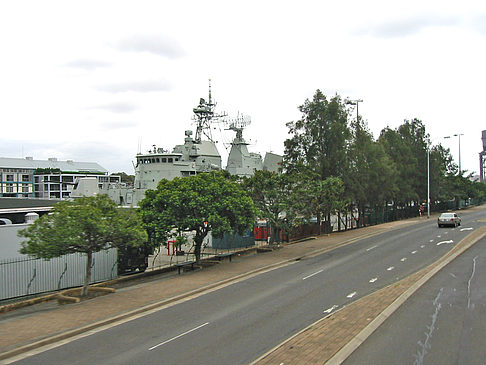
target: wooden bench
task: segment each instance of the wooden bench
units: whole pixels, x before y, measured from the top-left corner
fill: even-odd
[[[184,261],[186,262],[176,263],[175,265],[178,269],[178,274],[180,275],[182,269],[186,267],[191,266],[191,270],[194,270],[194,264],[197,262],[195,261]]]
[[[233,253],[220,253],[222,254],[217,254],[215,257],[220,261],[227,257],[228,257],[230,262],[231,262],[232,258],[232,256],[235,254]]]

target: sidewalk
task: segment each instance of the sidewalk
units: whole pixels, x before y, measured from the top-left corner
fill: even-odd
[[[229,283],[285,264],[305,256],[311,256],[363,238],[372,236],[417,221],[411,220],[394,222],[350,231],[337,233],[302,242],[285,245],[272,252],[235,257],[232,262],[225,261],[217,265],[179,275],[173,273],[164,275],[158,280],[122,288],[113,293],[83,302],[56,307],[48,310],[33,310],[27,314],[19,316],[8,316],[0,313],[0,360],[82,333],[97,327],[160,307],[164,305]],[[294,352],[298,353],[299,363],[305,363],[302,356],[305,352],[310,357],[308,363],[323,363],[339,350],[363,328],[362,323],[367,324],[373,319],[391,302],[424,273],[418,273],[389,288],[383,289],[352,304],[324,320],[325,328],[305,330],[290,341],[300,341],[300,348],[288,342],[261,360],[258,364],[281,364],[280,359],[285,358],[285,363],[296,363],[291,360]],[[320,346],[308,346],[312,339],[319,342]],[[331,341],[322,338],[327,334]],[[325,347],[326,351],[315,352]],[[362,309],[369,306],[369,312]]]

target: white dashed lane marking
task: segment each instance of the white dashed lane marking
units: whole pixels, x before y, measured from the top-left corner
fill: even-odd
[[[449,240],[447,241],[442,241],[437,243],[436,245],[438,246],[444,244],[451,243],[455,242],[453,240]]]
[[[332,307],[327,309],[322,312],[324,313],[328,313],[328,314],[332,312],[334,309],[338,308],[338,305],[333,305]]]

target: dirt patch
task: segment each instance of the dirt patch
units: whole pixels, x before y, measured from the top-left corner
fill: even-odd
[[[59,304],[63,304],[76,303],[88,300],[115,292],[115,289],[111,288],[99,287],[90,287],[86,296],[81,296],[82,288],[78,288],[67,290],[62,292],[57,295],[57,300]]]

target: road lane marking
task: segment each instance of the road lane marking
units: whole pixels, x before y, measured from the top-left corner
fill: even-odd
[[[323,311],[323,313],[328,313],[328,314],[332,312],[334,309],[338,308],[338,305],[333,305],[333,306]]]
[[[358,292],[353,292],[349,294],[348,293],[347,298],[351,298],[355,296],[357,293]]]
[[[391,266],[387,268],[387,271],[390,271],[394,269],[394,266]]]
[[[437,238],[441,238],[441,235],[438,235]]]
[[[376,276],[375,278],[370,279],[369,282],[372,283],[376,282],[377,280]]]
[[[303,278],[302,280],[305,280],[322,272],[323,272],[323,269],[322,269],[318,271]]]
[[[468,227],[466,228],[462,228],[460,229],[461,233],[462,231],[466,231],[473,230],[473,228],[472,227]]]
[[[415,250],[410,253],[413,254],[417,253],[417,250]]]
[[[424,248],[425,246],[426,245],[421,245],[420,248]]]
[[[407,259],[408,258],[404,257],[399,261],[403,262],[407,260]]]
[[[367,249],[365,250],[368,251],[369,251],[379,246],[376,245],[371,247]]]
[[[437,243],[436,245],[438,246],[442,244],[452,243],[455,241],[451,240],[447,240],[449,241],[442,241]]]
[[[432,239],[430,240],[428,241],[430,242],[434,242],[434,240]]]
[[[183,336],[188,334],[201,328],[209,324],[209,322],[207,322],[203,324],[185,332],[174,337],[170,339],[156,345],[148,349],[150,351],[158,347],[168,343]]]

